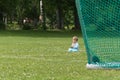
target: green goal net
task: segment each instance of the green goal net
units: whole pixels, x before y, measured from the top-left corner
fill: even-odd
[[[109,68],[120,69],[120,0],[76,0],[76,4],[78,12],[81,25],[82,29],[83,36],[87,53],[88,57],[88,62],[87,67],[90,68]]]

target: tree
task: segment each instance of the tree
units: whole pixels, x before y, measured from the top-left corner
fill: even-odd
[[[0,3],[0,29],[5,29],[5,25],[3,20],[5,12],[6,14],[8,10],[5,4],[7,4],[7,1],[9,0],[1,0]]]
[[[78,17],[78,15],[76,6],[74,6],[74,21],[75,29],[80,29],[79,15]]]
[[[57,21],[58,30],[59,29],[63,29],[64,25],[63,18],[63,11],[62,2],[64,1],[60,0],[56,0],[57,8],[56,13],[57,17],[56,15]]]
[[[53,28],[64,29],[65,26],[69,26],[68,27],[71,25],[74,25],[75,22],[75,26],[77,30],[79,27],[77,11],[75,5],[75,1],[73,0],[51,0],[53,1],[49,0],[41,0],[43,1],[42,12],[43,10],[42,17],[43,20],[42,27],[45,31],[47,27],[49,28]],[[11,24],[14,17],[16,21],[17,20],[20,26],[23,26],[23,19],[27,17],[33,20],[33,22],[34,28],[38,28],[34,26],[38,25],[37,24],[39,19],[40,13],[40,0],[0,0],[0,14],[1,22],[5,14],[6,15],[7,15],[8,20],[10,20]]]

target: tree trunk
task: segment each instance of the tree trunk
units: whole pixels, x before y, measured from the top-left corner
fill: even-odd
[[[0,11],[0,22],[3,22],[3,15]]]
[[[40,22],[42,25],[42,29],[44,30],[48,29],[46,27],[46,18],[45,11],[44,7],[45,9],[44,2],[43,1],[45,0],[39,0],[39,11],[40,15],[39,18]]]
[[[7,20],[7,14],[5,14],[4,17],[4,22],[5,26],[6,26],[8,22],[7,23],[8,18]]]
[[[3,14],[0,9],[0,29],[4,30],[5,29],[5,25],[3,21]]]
[[[79,18],[76,7],[75,5],[74,10],[74,21],[75,29],[78,29],[76,30],[80,29],[81,31],[80,25]]]
[[[63,29],[64,27],[63,14],[62,8],[61,5],[61,0],[57,0],[57,9],[56,13],[57,17],[57,28],[59,29]]]
[[[10,20],[11,25],[13,21],[12,18],[13,16],[11,14],[10,19]]]
[[[48,29],[46,27],[46,18],[44,6],[43,7],[43,20],[42,27],[43,25],[43,30],[44,30]]]

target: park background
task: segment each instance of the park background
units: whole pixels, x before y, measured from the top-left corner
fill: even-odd
[[[42,0],[0,0],[0,80],[119,80],[120,78],[119,73],[120,75],[120,70],[88,70],[86,67],[87,61],[87,57],[84,45],[84,43],[80,28],[77,12],[74,0],[43,0],[41,4],[40,1]],[[78,36],[79,38],[80,50],[82,51],[75,53],[68,53],[67,51],[69,47],[71,44],[71,40],[74,35]]]

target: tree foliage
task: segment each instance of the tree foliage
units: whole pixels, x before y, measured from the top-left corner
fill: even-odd
[[[45,14],[41,16],[43,16],[43,20],[44,26],[46,26],[48,28],[56,28],[63,29],[67,26],[68,29],[70,27],[68,26],[74,25],[76,11],[75,13],[75,1],[73,0],[51,0],[53,1],[49,0],[42,0],[43,2],[43,13]],[[3,18],[2,14],[6,14],[10,21],[12,22],[13,19],[17,21],[19,25],[23,26],[23,19],[27,17],[28,18],[32,20],[34,24],[35,27],[37,24],[35,26],[35,23],[39,23],[40,9],[40,0],[0,0],[0,12],[2,17],[0,18]]]

